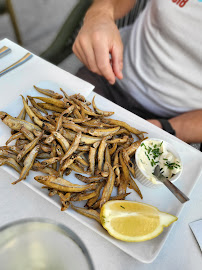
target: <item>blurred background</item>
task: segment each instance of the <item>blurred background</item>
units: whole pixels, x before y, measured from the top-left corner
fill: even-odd
[[[23,47],[29,50],[37,55],[40,55],[48,48],[55,38],[68,17],[71,13],[75,5],[79,3],[79,0],[11,0],[0,0],[0,39],[7,38],[17,43],[18,43],[16,36],[15,28],[12,22],[12,18],[15,18],[19,32]],[[78,59],[72,54],[64,60],[57,65],[70,73],[75,74],[79,67],[82,65]]]

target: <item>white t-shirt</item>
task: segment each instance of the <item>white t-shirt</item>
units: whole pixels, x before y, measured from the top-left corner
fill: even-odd
[[[139,102],[143,107],[152,112],[164,117],[171,117],[187,111],[198,109],[202,109],[202,2],[199,0],[150,0],[142,13],[133,25],[121,30],[121,33],[124,45],[124,65],[123,72],[124,78],[117,83]]]

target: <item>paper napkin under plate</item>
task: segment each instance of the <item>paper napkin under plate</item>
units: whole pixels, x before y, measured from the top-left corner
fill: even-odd
[[[189,225],[198,243],[201,250],[202,252],[202,220],[199,220],[189,223]]]

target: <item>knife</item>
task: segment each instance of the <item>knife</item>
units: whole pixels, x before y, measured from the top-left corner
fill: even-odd
[[[34,56],[30,53],[27,53],[26,55],[10,66],[5,69],[1,71],[0,72],[0,77],[8,72],[21,65],[27,61]]]
[[[199,220],[189,223],[189,225],[196,239],[201,250],[202,252],[202,220]]]
[[[11,49],[5,46],[1,48],[0,49],[0,58],[1,58],[10,53],[11,51]]]
[[[157,165],[154,170],[154,174],[158,180],[164,184],[175,196],[181,203],[184,203],[188,201],[189,199],[184,193],[177,188],[174,184],[161,174],[160,170],[160,166],[158,165]]]

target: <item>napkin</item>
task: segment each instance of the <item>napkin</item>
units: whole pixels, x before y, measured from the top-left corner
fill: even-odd
[[[200,220],[198,220],[190,223],[189,225],[198,243],[201,250],[202,252],[202,219]]]

